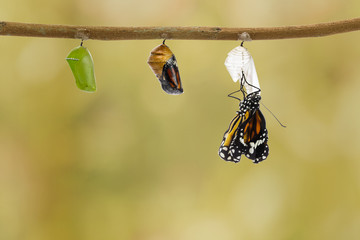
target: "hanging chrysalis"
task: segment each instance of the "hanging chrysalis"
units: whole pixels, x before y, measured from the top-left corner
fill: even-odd
[[[82,90],[89,92],[96,92],[96,86],[94,70],[94,66],[92,57],[89,51],[86,47],[82,46],[83,42],[81,42],[81,45],[71,50],[66,59],[68,63],[75,78],[77,87]]]
[[[228,56],[225,61],[225,65],[234,82],[236,82],[239,80],[241,85],[245,87],[247,94],[258,91],[260,88],[259,82],[255,67],[254,62],[252,57],[245,47],[244,48],[242,45],[235,48],[228,53]],[[241,82],[244,79],[246,79],[246,82]],[[243,79],[243,75],[245,75],[244,77]]]
[[[183,93],[183,90],[176,59],[174,55],[167,45],[165,45],[165,39],[162,44],[156,47],[152,50],[148,59],[148,63],[150,67],[160,82],[162,88],[165,92],[169,94],[176,95]]]

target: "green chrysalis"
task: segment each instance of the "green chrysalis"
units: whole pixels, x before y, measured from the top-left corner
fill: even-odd
[[[82,43],[80,46],[75,48],[71,50],[66,59],[68,63],[75,78],[77,87],[82,90],[89,92],[96,92],[96,86],[93,60],[91,55],[87,48],[82,46]]]

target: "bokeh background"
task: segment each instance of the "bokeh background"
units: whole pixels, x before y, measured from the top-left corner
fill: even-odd
[[[177,96],[165,95],[147,63],[149,52],[163,40],[101,41],[85,41],[94,58],[98,92],[91,94],[78,90],[65,58],[70,50],[81,43],[77,39],[48,39],[0,36],[0,45],[0,240],[88,239],[174,240],[303,239],[360,239],[360,93],[360,63],[359,31],[321,38],[261,41],[244,44],[253,55],[262,89],[262,101],[288,128],[282,128],[267,110],[262,109],[267,120],[270,154],[267,160],[257,165],[244,157],[238,165],[220,160],[217,153],[223,134],[238,108],[238,102],[225,96],[239,87],[232,81],[224,66],[224,61],[228,52],[240,43],[233,41],[168,40],[167,44],[176,55],[184,88],[184,94]],[[200,0],[155,0],[151,1],[79,0],[45,1],[2,0],[0,11],[1,20],[36,23],[57,24],[123,26],[186,26],[265,27],[307,24],[341,20],[359,16],[360,2],[356,0],[345,1],[227,0],[216,1]]]

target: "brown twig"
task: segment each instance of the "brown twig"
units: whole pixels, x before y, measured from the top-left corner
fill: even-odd
[[[104,40],[129,40],[152,39],[176,39],[199,40],[239,40],[242,33],[247,32],[252,40],[284,39],[297,38],[318,37],[360,30],[360,18],[354,18],[354,19],[325,23],[297,26],[272,27],[264,28],[233,28],[211,27],[116,27],[94,26],[79,26],[57,25],[34,24],[0,21],[0,35],[13,36],[41,37],[54,38],[66,38]]]

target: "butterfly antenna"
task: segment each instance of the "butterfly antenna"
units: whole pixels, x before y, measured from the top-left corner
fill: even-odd
[[[244,96],[244,89],[243,91],[244,85],[242,81],[252,87],[256,89],[257,89],[257,91],[253,93],[257,93],[261,91],[261,89],[249,83],[246,79],[244,72],[242,70],[241,86],[240,90],[242,91],[242,92]],[[277,117],[273,114],[269,108],[267,108],[261,101],[261,103],[271,114],[277,121],[282,127],[286,128],[286,125],[283,125]]]
[[[270,109],[266,107],[263,103],[261,103],[263,107],[264,106],[266,108],[277,121],[281,126],[282,127],[286,128],[286,125],[283,125],[276,116],[272,113]]]

